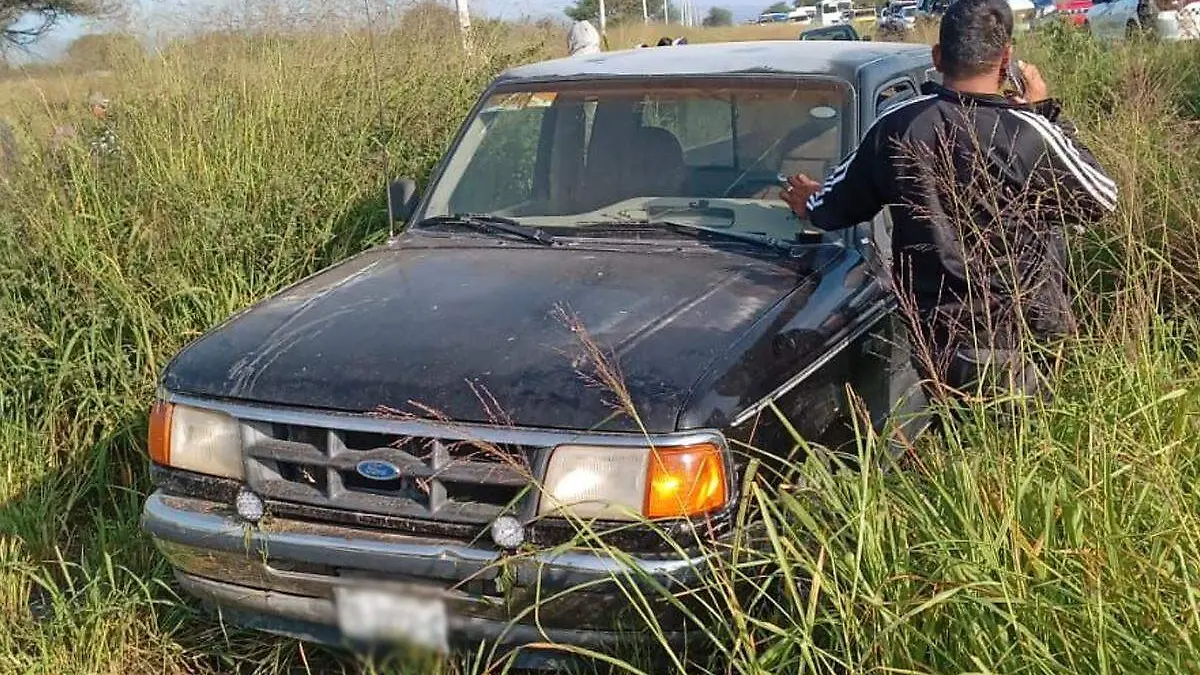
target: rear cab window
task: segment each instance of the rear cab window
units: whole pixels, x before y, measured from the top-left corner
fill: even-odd
[[[876,116],[882,115],[888,110],[897,105],[918,95],[918,87],[912,79],[905,77],[887,83],[877,92],[875,101],[876,111]]]

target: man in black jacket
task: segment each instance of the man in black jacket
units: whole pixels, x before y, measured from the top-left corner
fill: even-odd
[[[942,86],[928,81],[919,96],[897,104],[876,120],[859,145],[821,184],[804,175],[791,177],[781,196],[798,216],[823,230],[843,229],[871,219],[884,207],[889,207],[893,225],[893,280],[902,310],[910,317],[918,364],[930,380],[949,387],[951,396],[972,394],[977,386],[1015,388],[1033,394],[1040,387],[1036,372],[1022,355],[1025,336],[1041,347],[1075,331],[1065,276],[1064,229],[1088,223],[1116,209],[1117,186],[1079,142],[1034,65],[1017,62],[1026,84],[1024,97],[1001,94],[1012,57],[1012,13],[1005,0],[956,0],[944,14],[932,59],[943,76]]]

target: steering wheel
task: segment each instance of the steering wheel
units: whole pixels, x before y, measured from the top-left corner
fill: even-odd
[[[745,178],[729,186],[721,197],[726,198],[744,198],[763,199],[774,198],[778,195],[778,191],[784,187],[776,179],[756,178]],[[825,164],[826,160],[822,158],[795,157],[791,160],[802,162],[811,162],[819,164]],[[824,175],[809,177],[818,180],[823,180]]]
[[[777,141],[776,146],[787,148],[794,148],[809,139],[815,138],[838,124],[837,119],[812,119],[804,122]],[[764,198],[760,195],[766,191],[773,195],[778,193],[770,190],[770,188],[783,188],[775,178],[757,178],[742,178],[729,186],[722,195],[723,198]],[[824,164],[829,160],[825,158],[787,156],[790,161],[803,161]],[[751,166],[751,168],[758,166],[762,158]],[[825,177],[812,177],[819,180]]]

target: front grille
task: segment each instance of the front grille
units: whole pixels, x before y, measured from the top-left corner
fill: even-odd
[[[480,442],[417,436],[405,436],[278,423],[247,421],[246,475],[250,488],[267,499],[361,513],[469,524],[487,524],[503,513],[520,511],[533,485],[529,467],[534,466],[539,449],[527,446],[503,446]],[[364,461],[383,462],[397,469],[395,477],[374,477],[358,472]]]

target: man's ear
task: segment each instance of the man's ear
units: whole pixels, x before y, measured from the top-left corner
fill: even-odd
[[[932,46],[932,59],[934,67],[938,72],[942,72],[942,56],[939,43]]]

